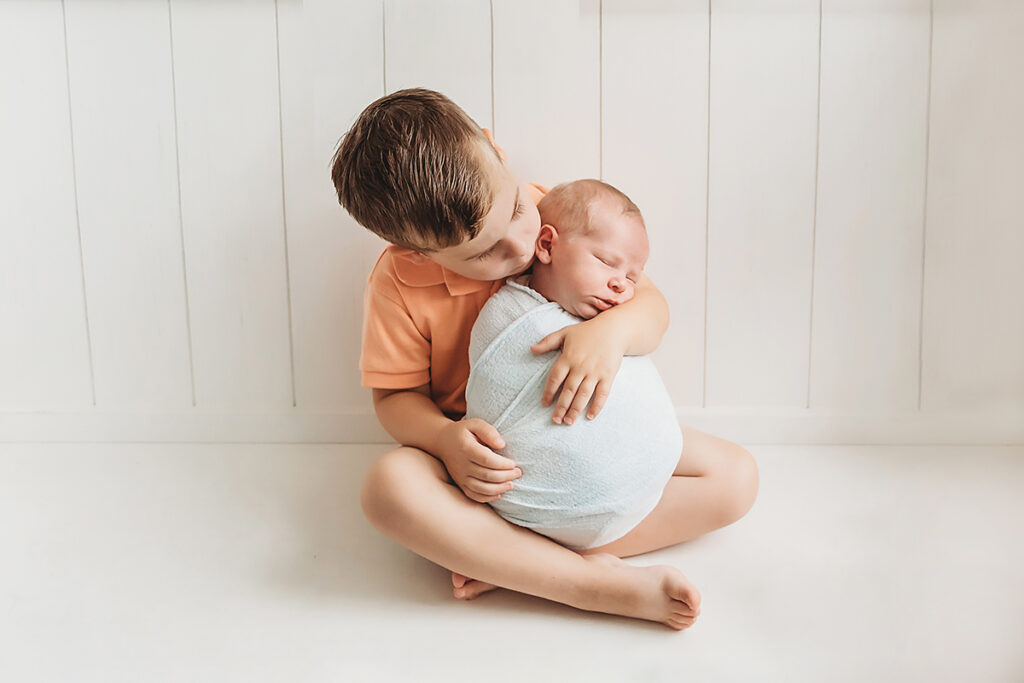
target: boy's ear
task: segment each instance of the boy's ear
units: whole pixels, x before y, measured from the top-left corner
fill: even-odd
[[[485,135],[497,152],[499,156],[504,163],[507,163],[507,157],[504,151],[495,141],[492,133],[489,129],[483,128],[481,129]]]
[[[556,228],[550,224],[542,224],[535,246],[535,253],[537,260],[546,265],[551,263],[552,258],[551,255],[553,247],[558,239],[558,233]]]
[[[418,264],[424,264],[430,261],[428,257],[422,253],[414,251],[406,257],[412,262]]]

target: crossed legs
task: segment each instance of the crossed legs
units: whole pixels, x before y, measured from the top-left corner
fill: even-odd
[[[384,454],[371,465],[361,488],[361,503],[368,520],[383,533],[423,557],[452,570],[456,596],[470,599],[495,587],[503,587],[585,609],[660,621],[678,630],[688,627],[699,613],[699,593],[680,571],[670,566],[634,567],[618,559],[685,541],[735,521],[749,510],[757,490],[757,471],[752,457],[741,447],[684,426],[684,447],[677,469],[655,511],[628,535],[606,546],[583,552],[572,551],[537,533],[505,521],[489,506],[471,501],[451,481],[441,461],[418,449],[405,447]]]

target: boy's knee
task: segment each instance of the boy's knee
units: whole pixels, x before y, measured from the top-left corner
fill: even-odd
[[[403,447],[384,454],[376,459],[371,465],[363,479],[360,490],[360,503],[365,516],[377,527],[400,515],[403,504],[413,497],[406,489],[418,482],[423,483],[425,475],[430,476],[431,464],[427,461],[435,458],[417,449],[407,447]]]
[[[751,453],[745,449],[740,448],[737,460],[735,473],[737,490],[738,519],[746,515],[755,502],[759,488],[759,471],[755,460]]]
[[[399,498],[396,489],[402,479],[399,471],[403,465],[400,449],[385,454],[374,460],[363,479],[360,490],[360,503],[365,516],[376,525],[378,521],[387,516],[394,503]]]
[[[731,494],[726,515],[729,523],[735,522],[747,514],[755,502],[759,488],[759,471],[755,460],[750,452],[737,445],[728,472]]]

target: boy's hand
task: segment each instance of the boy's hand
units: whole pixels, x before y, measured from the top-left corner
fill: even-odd
[[[627,338],[613,321],[599,315],[589,320],[568,326],[548,336],[530,348],[535,354],[543,354],[561,347],[562,353],[550,371],[542,397],[542,406],[550,405],[558,388],[563,386],[551,419],[557,424],[572,424],[584,410],[592,396],[594,401],[586,417],[591,420],[599,414],[610,394],[613,382],[628,347]]]
[[[438,438],[436,455],[443,461],[452,479],[467,497],[477,502],[488,503],[498,499],[512,487],[511,481],[523,475],[512,460],[493,451],[504,448],[505,442],[493,426],[481,419],[472,418],[450,423],[441,429]]]

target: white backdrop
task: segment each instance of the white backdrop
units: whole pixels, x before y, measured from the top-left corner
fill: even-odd
[[[494,134],[522,179],[549,185],[577,177],[600,177],[628,193],[645,213],[653,245],[648,273],[670,301],[673,323],[655,357],[684,423],[743,442],[1024,442],[1024,128],[1024,4],[997,0],[385,0],[250,0],[4,0],[0,16],[0,440],[95,440],[364,441],[389,439],[377,424],[357,367],[363,284],[384,243],[355,224],[336,203],[328,171],[333,148],[361,108],[388,91],[419,85],[444,91]]]

